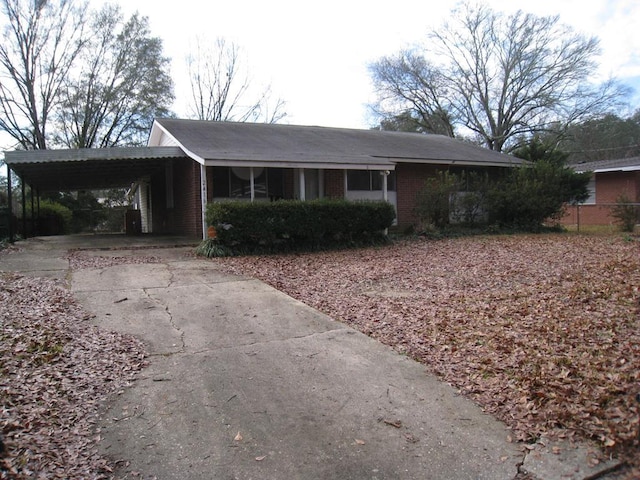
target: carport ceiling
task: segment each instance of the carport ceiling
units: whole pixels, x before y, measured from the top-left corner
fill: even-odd
[[[5,162],[25,183],[41,192],[103,189],[107,188],[128,187],[134,182],[157,171],[162,171],[169,160],[176,158],[186,158],[184,152],[176,147],[128,147],[121,148],[22,151],[5,152]]]

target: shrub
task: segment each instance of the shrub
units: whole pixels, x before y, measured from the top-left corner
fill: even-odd
[[[451,223],[463,224],[465,226],[473,226],[486,222],[485,200],[489,186],[489,179],[487,174],[471,171],[462,171],[459,175],[448,171],[438,171],[435,176],[426,180],[424,186],[417,195],[415,213],[421,224],[421,230],[433,232],[438,229],[442,229]]]
[[[438,171],[435,176],[427,179],[424,186],[417,194],[415,213],[422,224],[423,228],[431,229],[436,228],[441,228],[449,224],[452,197],[459,189],[460,182],[457,176],[447,171]]]
[[[628,232],[633,232],[636,224],[639,218],[639,210],[637,206],[632,204],[632,200],[627,196],[623,194],[618,197],[616,201],[616,205],[612,208],[612,216],[616,219],[616,223],[620,226],[623,231]]]
[[[48,200],[41,200],[39,208],[40,216],[40,234],[45,235],[55,235],[69,233],[71,226],[73,214],[70,209],[56,202]]]
[[[224,246],[231,253],[249,253],[312,250],[383,242],[386,237],[384,232],[392,223],[395,216],[394,206],[386,202],[351,202],[343,200],[317,200],[313,201],[243,202],[219,202],[208,204],[206,218],[208,225],[215,227],[216,234],[215,243]]]
[[[544,160],[540,160],[531,164],[527,164],[510,170],[504,178],[494,183],[487,195],[487,208],[491,222],[502,226],[537,231],[547,220],[560,218],[564,212],[564,207],[567,203],[584,201],[588,196],[587,185],[591,176],[590,172],[582,173],[576,173],[570,168],[556,162]]]

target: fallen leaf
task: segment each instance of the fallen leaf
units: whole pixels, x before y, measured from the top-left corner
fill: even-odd
[[[416,443],[420,440],[418,438],[411,433],[409,432],[408,432],[404,434],[405,440],[410,443]]]
[[[234,438],[235,441],[239,442],[243,440],[243,438],[240,432],[238,431],[237,435]]]
[[[640,261],[638,236],[631,236],[628,242],[615,235],[552,235],[540,234],[503,237],[470,237],[433,241],[426,239],[399,239],[385,247],[291,255],[232,257],[215,260],[216,266],[227,272],[254,277],[424,364],[432,373],[478,403],[482,410],[505,422],[511,430],[511,441],[531,443],[549,432],[575,441],[599,438],[614,441],[616,452],[626,453],[640,467],[640,459],[637,454],[638,406],[633,397],[637,391],[637,373],[640,369],[640,331],[637,327],[640,292]]]
[[[355,439],[355,444],[360,445],[365,445],[366,442],[363,440],[359,439]]]
[[[402,422],[399,420],[392,421],[392,420],[383,419],[383,423],[387,424],[396,428],[401,428],[402,426]]]

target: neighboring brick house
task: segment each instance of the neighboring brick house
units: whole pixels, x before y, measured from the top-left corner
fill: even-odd
[[[173,233],[194,236],[206,236],[203,213],[208,202],[226,199],[261,201],[284,199],[344,198],[354,200],[387,200],[396,207],[398,227],[414,224],[413,212],[417,193],[437,170],[480,170],[494,173],[522,163],[520,159],[444,136],[397,132],[273,124],[219,122],[173,119],[157,119],[153,124],[147,147],[80,150],[57,150],[26,152],[6,152],[5,159],[8,166],[36,191],[86,189],[135,186],[143,233]]]
[[[633,203],[640,205],[640,157],[598,161],[572,165],[577,172],[593,172],[592,178],[589,186],[590,196],[583,204],[567,206],[567,213],[561,222],[566,225],[609,225],[616,222],[611,213],[619,198],[623,196],[629,199]]]

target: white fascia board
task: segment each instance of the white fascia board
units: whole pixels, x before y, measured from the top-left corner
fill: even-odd
[[[640,165],[636,166],[621,167],[613,168],[609,168],[597,169],[592,172],[597,173],[619,172],[621,172],[640,171]]]
[[[205,159],[192,152],[186,148],[165,128],[155,120],[154,121],[147,146],[174,146],[178,147],[189,157],[196,161],[201,165],[205,165]]]
[[[250,160],[207,159],[203,161],[206,166],[245,167],[287,168],[294,169],[299,168],[303,169],[344,170],[373,170],[378,171],[395,170],[395,165],[386,163],[384,164],[366,164],[368,165],[348,163],[310,162],[298,161],[294,162],[281,160],[266,160],[262,161]]]
[[[472,160],[432,159],[404,159],[390,159],[396,163],[407,164],[436,165],[461,166],[493,167],[511,167],[520,166],[522,163],[514,162],[489,162],[477,160],[477,161]]]

